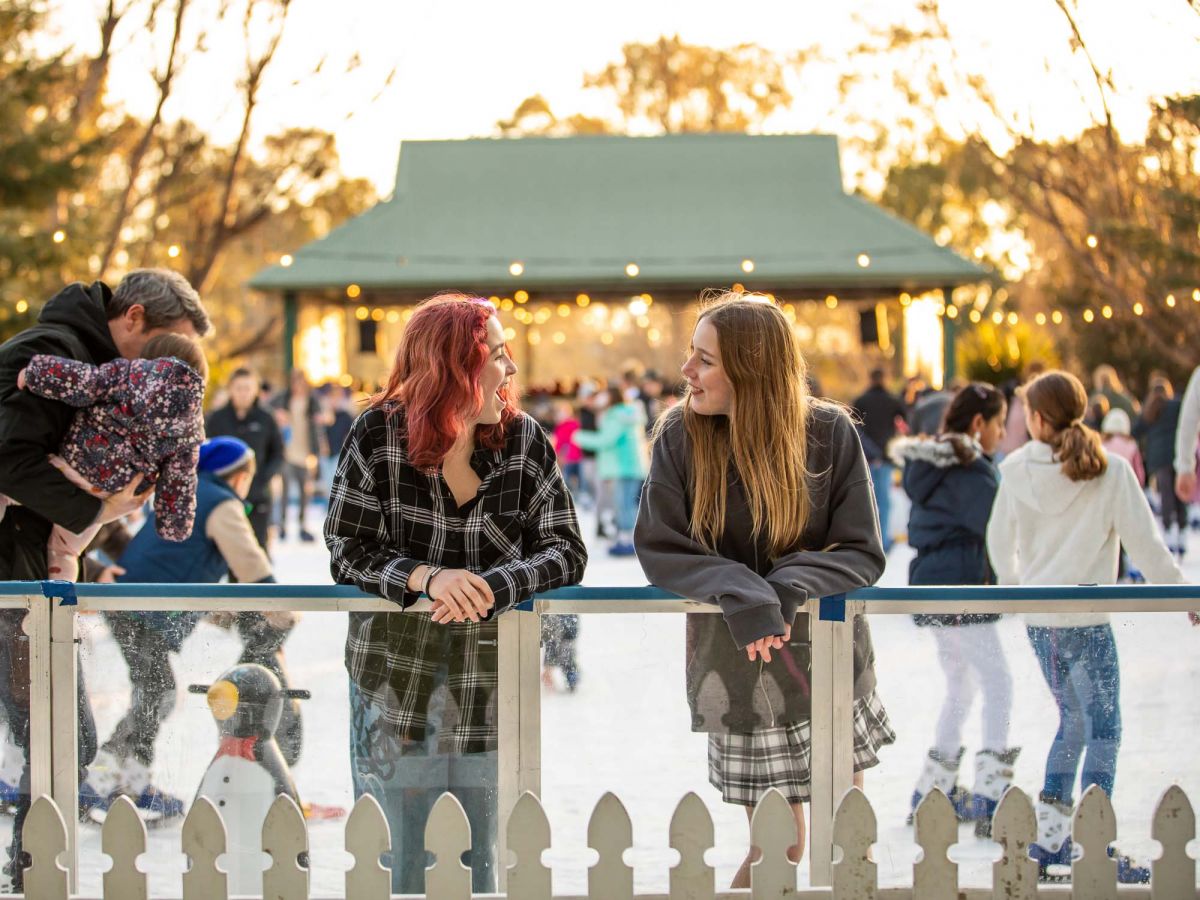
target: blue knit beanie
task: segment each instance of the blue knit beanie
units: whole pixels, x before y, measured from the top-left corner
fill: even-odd
[[[198,471],[209,472],[218,476],[222,476],[244,465],[247,460],[254,457],[254,451],[241,439],[230,436],[218,436],[207,440],[200,446],[198,467]]]

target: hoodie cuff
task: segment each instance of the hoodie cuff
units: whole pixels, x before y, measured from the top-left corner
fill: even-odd
[[[725,619],[734,641],[738,647],[744,647],[760,639],[771,636],[782,636],[785,632],[785,619],[778,604],[763,604],[729,615],[725,615]]]

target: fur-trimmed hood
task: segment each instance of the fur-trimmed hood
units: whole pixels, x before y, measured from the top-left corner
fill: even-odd
[[[888,447],[888,455],[897,465],[902,466],[910,462],[921,461],[942,469],[957,465],[969,465],[984,454],[980,445],[973,437],[959,433],[949,433],[934,437],[900,437],[892,441]]]

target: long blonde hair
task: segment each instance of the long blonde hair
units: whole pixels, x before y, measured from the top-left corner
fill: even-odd
[[[725,526],[729,465],[731,460],[744,486],[755,536],[765,536],[773,559],[797,547],[812,512],[807,480],[807,428],[811,402],[807,388],[806,365],[793,331],[781,310],[766,298],[726,292],[704,307],[698,321],[708,321],[717,333],[722,367],[733,388],[729,416],[703,416],[692,409],[690,394],[684,398],[682,416],[691,445],[692,537],[714,554]]]

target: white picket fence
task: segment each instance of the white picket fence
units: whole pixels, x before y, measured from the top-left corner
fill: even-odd
[[[1073,837],[1084,853],[1073,862],[1070,885],[1039,885],[1037,865],[1027,854],[1036,836],[1036,819],[1030,799],[1016,787],[1006,793],[993,820],[993,837],[1003,853],[993,867],[992,888],[959,890],[957,865],[947,855],[959,832],[954,810],[942,792],[935,791],[922,802],[915,817],[915,838],[923,853],[913,867],[912,887],[879,889],[870,849],[877,836],[875,814],[862,791],[853,788],[843,797],[834,820],[832,886],[797,890],[797,867],[786,854],[795,837],[794,817],[784,795],[772,789],[757,806],[751,824],[751,841],[763,854],[753,867],[750,891],[718,891],[705,854],[714,844],[714,824],[701,798],[690,793],[679,802],[669,825],[670,844],[680,858],[670,873],[669,894],[652,896],[701,900],[731,897],[954,900],[961,897],[1024,900],[1048,896],[1100,900],[1137,896],[1160,900],[1198,897],[1194,862],[1185,847],[1195,836],[1195,815],[1186,794],[1175,785],[1164,793],[1153,818],[1152,837],[1161,844],[1162,855],[1152,863],[1152,885],[1117,889],[1117,865],[1105,851],[1116,838],[1116,822],[1110,799],[1095,785],[1085,793],[1074,814]],[[309,897],[308,837],[303,814],[291,799],[280,794],[264,822],[262,846],[273,862],[263,875],[263,899],[304,900]],[[600,857],[588,874],[588,898],[633,900],[633,870],[622,857],[634,845],[631,819],[621,801],[609,792],[597,803],[588,825],[588,844]],[[507,894],[483,896],[544,900],[551,898],[551,874],[541,857],[551,846],[551,828],[537,796],[525,792],[507,822],[507,847],[516,862],[507,869]],[[436,859],[426,874],[426,898],[470,900],[472,872],[460,862],[471,843],[469,822],[455,797],[445,793],[434,807],[426,824],[426,848]],[[354,900],[383,900],[390,897],[390,874],[379,862],[390,846],[389,827],[377,802],[370,795],[359,798],[345,826],[345,848],[356,862],[345,874],[345,897]],[[216,807],[203,797],[191,809],[182,828],[182,849],[191,862],[183,878],[183,900],[229,900],[226,878],[217,861],[226,848],[225,826]],[[34,803],[25,826],[25,846],[33,861],[26,873],[27,896],[41,900],[69,900],[69,872],[58,863],[67,846],[67,827],[55,802],[44,795]],[[146,851],[146,830],[132,803],[124,798],[113,806],[103,825],[102,847],[113,863],[103,877],[103,900],[148,900],[147,876],[136,863]]]

